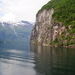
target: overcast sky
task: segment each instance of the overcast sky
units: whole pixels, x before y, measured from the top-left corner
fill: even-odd
[[[41,7],[49,1],[51,0],[0,0],[0,20],[7,21],[18,20],[22,20],[34,22],[35,20],[35,18],[36,14]]]

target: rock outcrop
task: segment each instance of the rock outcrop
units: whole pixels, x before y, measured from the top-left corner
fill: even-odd
[[[70,47],[74,48],[75,46],[75,15],[74,11],[75,11],[73,6],[69,7],[69,6],[72,2],[72,5],[75,5],[74,3],[75,1],[63,0],[51,0],[39,10],[36,16],[36,22],[34,27],[32,31],[31,37],[30,37],[32,45],[33,44],[38,44],[43,45],[47,46],[45,45],[56,46],[61,46]],[[66,4],[67,2],[68,4],[68,5]]]
[[[31,38],[31,43],[34,44],[48,45],[53,41],[58,38],[59,38],[62,32],[65,31],[65,26],[61,26],[63,25],[60,23],[54,23],[54,19],[52,17],[53,12],[54,14],[54,9],[53,8],[49,10],[44,10],[38,14],[37,13],[36,19],[36,23],[32,31]]]

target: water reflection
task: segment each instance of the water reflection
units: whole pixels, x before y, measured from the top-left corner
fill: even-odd
[[[21,44],[4,44],[0,45],[0,75],[35,75],[36,73],[33,67],[36,66],[32,63],[33,61],[34,60],[30,60],[31,55],[30,54],[30,46],[29,45]]]
[[[32,62],[35,64],[34,70],[35,69],[37,73],[37,75],[75,75],[75,50],[74,49],[62,48],[57,48],[47,47],[35,46],[31,46],[31,51],[34,55],[33,56],[34,59],[32,59],[36,62]]]
[[[3,44],[1,45],[0,43],[0,75],[75,75],[75,51],[74,49],[60,48],[45,47],[37,46],[32,45],[30,49],[30,45],[20,44]]]

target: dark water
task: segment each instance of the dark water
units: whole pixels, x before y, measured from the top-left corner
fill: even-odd
[[[45,47],[37,46],[33,46],[22,44],[0,44],[0,75],[75,75],[75,51],[74,49],[60,48]]]

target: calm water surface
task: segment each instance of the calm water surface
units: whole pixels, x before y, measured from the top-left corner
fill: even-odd
[[[0,44],[0,75],[75,75],[75,50],[73,49],[62,48],[58,48],[46,47],[36,46],[32,45],[32,46],[24,44]]]

